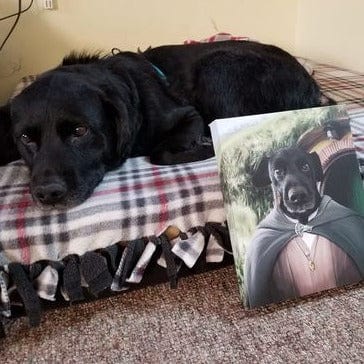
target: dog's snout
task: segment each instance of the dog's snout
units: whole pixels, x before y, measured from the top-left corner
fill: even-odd
[[[62,202],[66,195],[67,191],[65,185],[58,182],[51,182],[53,183],[49,183],[37,186],[34,192],[34,197],[41,203],[47,205],[54,205],[58,203]]]
[[[293,188],[291,188],[288,192],[288,197],[289,201],[296,204],[304,202],[307,200],[307,193],[305,189],[297,187]]]

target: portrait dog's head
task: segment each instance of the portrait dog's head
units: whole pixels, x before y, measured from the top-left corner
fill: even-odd
[[[80,68],[77,65],[57,68],[44,74],[11,101],[10,107],[13,136],[20,154],[30,168],[31,174],[30,188],[34,201],[41,207],[51,207],[64,208],[78,204],[86,199],[101,180],[107,170],[120,163],[129,155],[137,124],[135,113],[137,98],[133,91],[133,86],[130,80],[124,80],[115,86],[113,79],[107,79],[107,75],[96,67]]]
[[[323,177],[323,173],[319,158],[315,152],[309,153],[299,148],[281,148],[268,157],[263,158],[253,176],[252,181],[256,187],[262,187],[271,184],[276,204],[286,215],[292,218],[300,220],[305,220],[313,212],[317,209],[321,201],[321,197],[317,187],[317,182],[321,181]]]

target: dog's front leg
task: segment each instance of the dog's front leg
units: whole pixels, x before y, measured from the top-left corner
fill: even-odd
[[[201,117],[193,107],[188,106],[175,109],[168,115],[167,120],[173,127],[165,133],[162,140],[152,151],[150,155],[151,162],[155,164],[176,164],[203,160],[214,156],[213,144],[209,138],[204,137],[204,123]]]

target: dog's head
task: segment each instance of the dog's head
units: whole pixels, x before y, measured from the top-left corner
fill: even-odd
[[[103,177],[106,170],[114,167],[129,156],[132,143],[138,123],[135,114],[137,100],[133,92],[133,85],[127,80],[116,82],[91,65],[80,69],[76,66],[63,67],[50,71],[39,78],[19,95],[13,99],[10,105],[13,135],[21,156],[31,169],[31,179],[30,186],[32,195],[37,204],[43,207],[51,206],[59,208],[69,207],[80,203],[86,199]]]
[[[309,215],[317,209],[321,199],[316,183],[322,180],[323,173],[319,158],[316,153],[308,153],[298,148],[285,148],[277,151],[269,157],[263,158],[252,178],[254,186],[261,187],[271,184],[272,186],[277,205],[287,216],[304,221]]]

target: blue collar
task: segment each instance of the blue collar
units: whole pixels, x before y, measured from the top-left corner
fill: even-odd
[[[162,70],[158,67],[152,63],[150,61],[150,63],[156,72],[160,79],[164,81],[167,85],[168,83],[168,81],[166,76]]]

